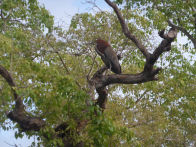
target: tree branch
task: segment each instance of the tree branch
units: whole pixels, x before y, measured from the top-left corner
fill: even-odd
[[[102,71],[101,73],[99,69],[99,72],[95,73],[95,74],[92,79],[92,80],[95,85],[96,90],[99,96],[98,97],[96,104],[100,106],[100,108],[105,109],[106,104],[107,100],[107,93],[108,95],[106,88],[107,85],[116,84],[137,84],[146,82],[150,81],[157,80],[154,76],[157,74],[158,74],[158,72],[149,74],[145,72],[142,72],[138,74],[120,74],[106,75],[102,75]],[[98,73],[100,74],[97,74]]]
[[[140,50],[146,58],[146,64],[145,64],[143,72],[136,74],[119,74],[107,75],[103,75],[103,72],[107,69],[106,67],[102,67],[101,69],[96,72],[91,80],[94,85],[99,96],[96,103],[97,104],[103,109],[105,109],[105,107],[107,99],[107,93],[106,86],[110,85],[111,84],[137,84],[146,82],[151,81],[158,80],[156,76],[159,72],[162,69],[160,68],[153,69],[153,66],[163,52],[169,51],[171,48],[171,44],[177,36],[177,32],[176,28],[172,27],[166,35],[164,30],[163,29],[160,33],[159,31],[159,36],[163,39],[159,46],[154,50],[153,54],[150,54],[142,44],[129,30],[121,13],[115,3],[114,3],[109,0],[105,0],[105,1],[108,5],[112,7],[117,16],[122,28],[122,30],[126,37],[133,41],[135,44]]]
[[[193,44],[195,49],[196,49],[196,39],[194,39],[194,37],[184,28],[180,26],[174,25],[169,19],[168,22],[169,26],[171,26],[171,27],[181,31],[182,32],[191,40]]]
[[[12,90],[14,97],[15,102],[15,106],[14,110],[8,113],[7,112],[7,117],[13,121],[17,122],[23,130],[23,131],[27,131],[31,130],[38,131],[43,127],[45,126],[45,121],[38,117],[34,117],[28,116],[26,111],[24,109],[24,105],[21,98],[18,95],[15,89],[14,88],[16,85],[11,75],[4,67],[0,65],[0,74],[6,81],[10,86]]]
[[[140,50],[146,58],[147,60],[150,56],[150,54],[140,41],[132,34],[131,33],[128,28],[128,26],[127,26],[123,17],[120,11],[116,5],[116,4],[112,2],[109,0],[105,0],[106,3],[111,7],[112,7],[117,16],[122,28],[122,31],[126,37],[133,41],[134,43]]]
[[[54,51],[58,56],[64,68],[68,75],[69,74],[70,76],[70,72],[67,67],[60,54],[59,51],[54,48],[52,44],[51,45],[49,41],[48,43],[50,47],[51,46]],[[80,89],[83,89],[81,85],[75,80],[75,82]]]

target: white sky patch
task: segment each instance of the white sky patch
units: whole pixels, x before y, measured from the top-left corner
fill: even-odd
[[[77,14],[78,9],[75,5],[74,7],[74,0],[39,0],[40,4],[45,6],[46,9],[50,11],[48,12],[50,12],[52,16],[53,15],[55,19],[55,23],[59,25],[58,23],[60,22],[61,24],[63,21],[63,25],[67,25],[64,27],[68,27],[68,26],[70,23],[70,21],[72,17],[76,12]]]
[[[43,4],[48,11],[54,16],[55,20],[55,24],[62,27],[66,29],[69,27],[72,17],[77,13],[85,13],[83,12],[94,13],[99,11],[98,7],[99,8],[103,11],[111,11],[110,7],[103,1],[97,0],[96,2],[96,6],[97,4],[98,8],[93,8],[93,4],[87,3],[86,0],[38,0],[42,6]]]
[[[5,131],[4,132],[1,128],[0,130],[0,146],[3,147],[9,147],[17,145],[19,147],[27,147],[31,145],[31,144],[34,140],[34,139],[32,136],[29,140],[25,135],[23,138],[20,138],[16,139],[15,136],[15,130]]]

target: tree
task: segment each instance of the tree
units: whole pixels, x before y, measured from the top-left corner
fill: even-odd
[[[196,11],[195,7],[196,3],[194,0],[185,0],[181,1],[177,0],[173,0],[169,1],[165,0],[156,0],[158,1],[150,0],[146,0],[148,1],[142,0],[136,0],[130,1],[116,0],[117,4],[121,4],[126,1],[125,7],[131,8],[136,6],[137,8],[142,9],[147,17],[152,20],[155,27],[159,29],[164,26],[162,25],[165,23],[181,32],[183,36],[186,36],[192,43],[194,47],[195,49],[196,47],[196,41],[195,37],[196,25],[196,15],[195,11]],[[156,20],[158,19],[159,21]]]
[[[184,46],[170,45],[176,41],[177,30],[181,30],[173,24],[175,19],[172,15],[168,16],[158,7],[162,2],[153,4],[156,6],[151,9],[149,7],[141,7],[137,4],[147,4],[142,1],[131,1],[132,3],[120,1],[113,2],[109,0],[104,0],[114,11],[114,13],[104,12],[100,12],[93,15],[88,13],[77,14],[73,17],[69,29],[65,31],[59,27],[54,26],[53,22],[53,18],[45,8],[39,5],[36,0],[31,0],[11,1],[5,0],[0,3],[1,13],[0,27],[1,31],[0,40],[0,53],[1,57],[0,61],[1,111],[1,127],[6,130],[10,128],[6,124],[7,119],[13,120],[17,129],[16,137],[21,137],[25,134],[29,136],[36,135],[39,141],[38,145],[51,146],[136,146],[144,145],[167,146],[177,145],[186,146],[195,144],[195,124],[194,120],[195,114],[195,64],[194,49],[188,46]],[[122,56],[121,62],[122,74],[112,74],[96,54],[94,47],[90,42],[100,37],[110,42],[111,46]],[[188,26],[192,24],[185,17],[183,23],[187,32]],[[155,12],[161,15],[159,22],[154,19]],[[121,4],[125,7],[120,10],[117,6]],[[160,36],[153,36],[158,29]],[[166,18],[172,18],[172,26]],[[168,31],[163,30],[167,27],[167,21],[169,26]],[[154,1],[147,1],[150,6]],[[185,10],[189,10],[189,7],[184,7]],[[186,58],[186,53],[191,56]],[[144,8],[148,8],[144,11],[140,10]],[[171,12],[177,9],[169,9]],[[164,55],[165,51],[170,54]],[[161,72],[160,66],[164,68]],[[165,2],[164,9],[166,4],[172,5]],[[161,21],[162,26],[158,25]],[[147,12],[144,16],[143,12]],[[192,36],[194,39],[194,32]]]

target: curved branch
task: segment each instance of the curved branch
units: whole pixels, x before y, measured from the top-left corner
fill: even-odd
[[[14,88],[16,85],[11,75],[4,67],[0,65],[0,74],[6,81],[10,86],[12,90],[14,97],[15,102],[15,106],[14,110],[8,113],[7,112],[7,117],[13,121],[17,122],[23,130],[23,131],[27,131],[31,130],[38,131],[43,127],[45,126],[45,121],[38,117],[34,117],[28,116],[26,111],[24,109],[24,105],[21,98],[18,95],[15,89]]]
[[[13,79],[10,74],[4,67],[0,65],[0,74],[7,82],[11,87],[14,87],[15,85],[14,81],[13,80]]]
[[[162,68],[158,68],[154,69],[153,67],[155,63],[163,52],[169,51],[171,48],[171,43],[173,42],[177,35],[177,31],[175,28],[171,28],[167,34],[164,33],[164,30],[162,30],[159,34],[163,39],[159,46],[157,47],[153,53],[154,54],[149,54],[149,59],[146,60],[146,63],[143,72],[136,74],[119,74],[107,75],[103,75],[103,72],[108,68],[104,67],[103,67],[95,73],[91,81],[93,81],[94,85],[99,96],[96,103],[97,104],[103,109],[105,109],[105,107],[107,99],[107,93],[106,86],[113,84],[136,84],[143,83],[145,82],[158,80],[158,78],[156,76],[159,72],[161,69]]]
[[[95,87],[96,85],[96,89],[99,89],[104,87],[108,85],[115,84],[138,84],[146,82],[151,81],[157,80],[157,78],[155,78],[155,76],[160,70],[160,68],[157,69],[152,71],[153,72],[148,73],[146,72],[142,72],[138,74],[116,74],[101,76],[99,79],[99,81],[97,81]]]
[[[120,11],[116,5],[116,4],[112,2],[109,0],[105,0],[106,3],[111,7],[112,7],[117,16],[122,28],[122,31],[126,37],[133,41],[134,43],[140,50],[146,58],[147,60],[150,56],[150,54],[140,41],[132,34],[131,33],[128,28],[128,26],[127,26],[123,17]]]
[[[106,75],[102,75],[102,73],[98,74],[95,74],[92,79],[95,85],[96,90],[99,96],[98,97],[96,104],[99,105],[100,108],[105,109],[106,104],[107,100],[107,93],[108,95],[106,88],[107,85],[116,84],[137,84],[146,82],[151,81],[157,80],[158,79],[154,76],[161,70],[159,69],[155,69],[157,70],[153,70],[151,73],[143,72],[142,72],[138,74],[120,74]]]
[[[150,54],[150,57],[148,61],[147,59],[144,69],[145,72],[149,72],[153,70],[153,66],[160,56],[161,54],[167,51],[170,51],[171,49],[171,43],[173,42],[177,35],[177,30],[175,28],[171,28],[167,34],[164,34],[165,30],[160,31],[159,33],[160,37],[164,39],[154,51],[153,54]]]

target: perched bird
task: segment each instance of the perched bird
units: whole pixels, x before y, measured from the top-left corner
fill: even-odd
[[[121,72],[121,66],[120,66],[118,58],[116,53],[112,48],[109,43],[101,39],[98,39],[95,41],[96,45],[95,49],[98,54],[100,55],[102,60],[109,69],[113,72],[117,74],[120,74]]]

